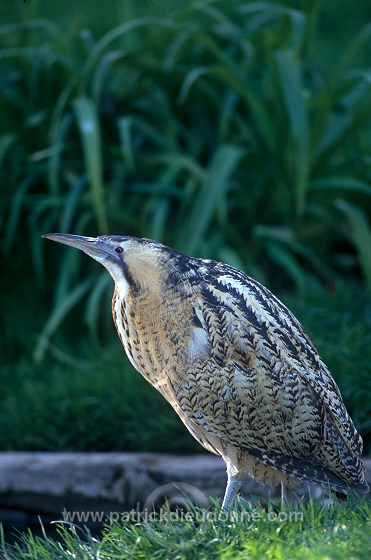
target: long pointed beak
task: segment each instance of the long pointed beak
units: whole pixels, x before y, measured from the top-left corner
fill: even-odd
[[[114,251],[112,246],[105,240],[101,238],[87,237],[68,234],[53,233],[42,235],[42,237],[64,244],[68,245],[81,250],[96,260],[101,261],[107,258],[114,261],[117,261],[117,255]]]

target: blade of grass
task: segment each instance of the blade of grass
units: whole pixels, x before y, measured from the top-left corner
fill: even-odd
[[[337,90],[339,86],[344,85],[343,80],[343,74],[346,70],[358,51],[366,45],[369,40],[371,33],[371,24],[368,24],[358,33],[339,59],[330,78],[326,81],[323,88],[317,96],[316,104],[317,106],[317,113],[312,126],[312,146],[317,147],[324,133],[324,123],[327,122],[329,113],[331,108],[338,103],[339,97]],[[324,157],[329,157],[326,153]]]
[[[298,215],[302,216],[304,212],[308,185],[308,180],[310,164],[309,143],[307,111],[304,99],[304,90],[302,80],[300,63],[294,52],[290,50],[278,51],[275,56],[277,66],[279,81],[279,85],[281,90],[288,119],[289,128],[291,139],[291,149],[293,153],[293,159],[292,163],[293,169],[292,185],[294,186],[296,193],[296,210]]]
[[[330,176],[328,177],[316,179],[310,182],[309,189],[312,191],[321,190],[319,191],[336,190],[344,190],[352,192],[357,192],[371,196],[371,185],[365,182],[358,179],[342,177],[340,176]]]
[[[97,66],[92,74],[91,85],[92,96],[95,100],[99,100],[104,92],[107,79],[107,76],[112,73],[111,69],[111,65],[119,60],[124,57],[125,53],[121,50],[116,50],[118,51],[113,51],[106,54],[98,61]]]
[[[7,152],[12,145],[16,140],[17,136],[13,133],[7,133],[9,134],[5,134],[0,137],[0,168],[1,168],[5,156]]]
[[[123,158],[126,168],[128,172],[133,172],[135,169],[135,149],[133,143],[133,117],[125,117],[118,119],[117,124],[120,140],[120,145]]]
[[[336,206],[345,216],[349,225],[349,231],[351,239],[358,254],[360,268],[365,279],[366,286],[369,293],[371,296],[371,228],[365,212],[360,208],[344,200],[339,200],[336,202]]]
[[[18,33],[22,33],[28,30],[43,30],[51,38],[56,39],[62,43],[60,44],[66,45],[67,41],[63,34],[60,31],[58,26],[53,22],[49,19],[44,19],[40,18],[38,19],[31,19],[27,21],[20,21],[15,24],[6,24],[0,26],[0,35],[4,34],[8,34],[12,36]]]
[[[27,191],[33,185],[33,177],[27,177],[20,182],[16,191],[12,198],[11,205],[9,209],[9,216],[7,221],[3,247],[6,254],[8,254],[13,244],[16,235],[17,229],[21,215],[21,212],[25,202]]]
[[[48,185],[50,194],[57,195],[60,191],[62,187],[61,173],[63,160],[62,159],[62,155],[65,149],[66,145],[67,136],[70,131],[70,127],[72,123],[72,118],[70,113],[69,113],[62,116],[60,123],[52,140],[52,145],[54,148],[48,164]]]
[[[192,157],[182,153],[169,154],[165,154],[154,155],[151,159],[154,162],[159,162],[167,165],[168,167],[186,171],[193,176],[202,181],[204,175],[204,171],[201,165]]]
[[[334,73],[332,77],[332,81],[337,80],[340,76],[347,68],[355,57],[358,51],[366,45],[368,45],[370,40],[371,34],[371,25],[369,22],[354,38],[347,47],[347,48],[343,54],[339,59],[338,63],[335,68]]]
[[[81,300],[93,283],[93,279],[89,277],[84,281],[79,284],[73,289],[65,295],[65,296],[53,310],[39,338],[39,340],[34,352],[33,359],[37,362],[42,362],[48,347],[49,341],[52,336],[60,326],[69,311]]]
[[[270,257],[296,284],[299,294],[303,294],[305,292],[306,280],[306,274],[294,256],[291,249],[290,244],[294,239],[294,232],[286,228],[275,227],[257,226],[254,230],[255,237],[262,239],[267,238],[265,245],[266,250]]]
[[[97,61],[108,46],[113,42],[140,28],[152,29],[157,26],[177,32],[181,32],[185,26],[169,19],[145,17],[136,19],[126,22],[112,30],[102,37],[96,44],[92,51],[83,71],[83,75],[86,77],[95,66]]]
[[[98,327],[99,323],[99,316],[101,308],[101,301],[108,289],[112,289],[112,278],[104,272],[100,276],[94,283],[94,287],[89,296],[85,313],[85,319],[92,339],[96,344],[99,343]]]
[[[74,105],[76,115],[80,131],[83,147],[85,162],[90,183],[92,200],[100,233],[105,233],[108,229],[103,180],[103,168],[101,148],[101,141],[100,126],[95,105],[88,97],[83,97],[75,100]]]
[[[187,226],[184,232],[182,245],[186,253],[192,254],[196,249],[208,229],[218,201],[221,195],[228,190],[230,183],[230,176],[235,169],[244,153],[243,149],[229,145],[224,145],[217,150],[208,169],[206,170],[202,185],[200,187],[196,200],[193,201],[193,206],[190,212]]]
[[[63,209],[61,213],[60,222],[60,226],[59,230],[63,232],[66,231],[70,231],[73,223],[73,219],[80,199],[83,191],[87,184],[87,180],[85,175],[71,185],[70,191],[65,198],[65,203]]]

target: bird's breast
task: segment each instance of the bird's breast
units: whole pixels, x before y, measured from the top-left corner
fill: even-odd
[[[112,309],[113,319],[119,336],[128,357],[134,367],[138,371],[171,402],[172,398],[171,381],[174,376],[179,380],[186,371],[186,366],[190,352],[197,354],[204,351],[207,346],[207,341],[201,328],[196,333],[191,324],[192,309],[189,302],[180,294],[174,293],[170,299],[165,300],[161,294],[141,294],[121,296],[120,291],[116,288],[112,302]]]

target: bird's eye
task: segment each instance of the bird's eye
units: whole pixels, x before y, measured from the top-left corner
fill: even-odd
[[[119,246],[115,248],[115,252],[120,253],[124,252],[123,251],[123,248]]]

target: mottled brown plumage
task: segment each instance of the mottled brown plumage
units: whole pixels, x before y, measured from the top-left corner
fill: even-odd
[[[361,494],[368,490],[361,461],[362,441],[345,408],[338,388],[312,343],[295,317],[271,292],[243,273],[227,265],[209,260],[190,258],[151,240],[128,237],[109,237],[88,238],[61,234],[48,234],[48,238],[79,248],[105,266],[116,282],[112,305],[113,317],[120,339],[133,366],[167,399],[194,437],[207,449],[223,457],[227,465],[228,483],[223,506],[229,508],[244,475],[248,474],[261,483],[272,485],[282,484],[293,486],[300,480],[316,483],[346,494],[350,488]]]

